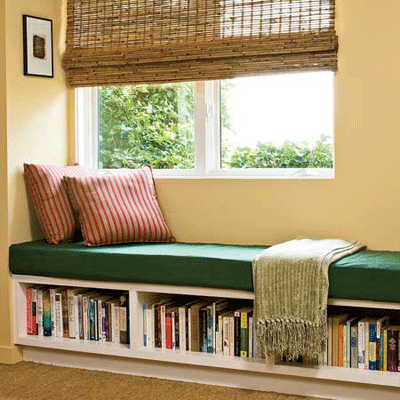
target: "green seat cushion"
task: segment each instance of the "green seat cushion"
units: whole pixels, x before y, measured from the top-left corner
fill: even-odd
[[[162,243],[150,244],[129,244],[99,247],[86,247],[81,243],[69,243],[58,246],[48,244],[43,241],[35,241],[10,246],[10,269],[12,273],[100,281],[131,282],[193,286],[247,290],[252,291],[252,259],[266,247],[216,245],[209,244]]]
[[[70,243],[59,246],[48,244],[43,241],[35,241],[10,246],[10,269],[12,273],[19,274],[99,281],[130,282],[219,288],[252,291],[252,259],[267,247],[206,244],[165,243],[149,244],[129,244],[100,247],[86,247],[81,243]],[[329,267],[329,295],[334,298],[400,302],[400,252],[374,251],[365,250],[339,260]]]

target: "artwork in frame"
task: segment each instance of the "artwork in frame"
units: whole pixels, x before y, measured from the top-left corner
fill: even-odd
[[[52,20],[28,15],[23,15],[23,31],[24,53],[24,75],[45,77],[54,78],[53,55],[53,33]]]

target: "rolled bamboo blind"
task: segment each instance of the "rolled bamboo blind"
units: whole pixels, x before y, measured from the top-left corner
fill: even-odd
[[[335,0],[67,0],[67,43],[63,62],[69,84],[76,87],[89,86],[172,82],[229,78],[277,71],[300,70],[337,70],[337,37],[335,31]]]

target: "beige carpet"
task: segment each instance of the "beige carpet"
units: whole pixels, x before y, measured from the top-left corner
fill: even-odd
[[[0,400],[75,400],[79,399],[98,400],[134,400],[139,399],[154,400],[237,400],[241,399],[252,400],[309,400],[309,397],[296,396],[228,388],[214,386],[180,382],[151,378],[147,378],[103,372],[51,366],[26,362],[22,362],[16,365],[0,365]]]

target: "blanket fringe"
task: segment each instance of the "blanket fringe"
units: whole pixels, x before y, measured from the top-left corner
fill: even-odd
[[[300,356],[315,357],[322,353],[326,347],[327,339],[327,330],[326,311],[320,314],[319,322],[312,322],[291,318],[284,318],[268,319],[257,322],[257,338],[260,355],[263,357],[274,355],[285,356],[289,360],[295,360]]]

